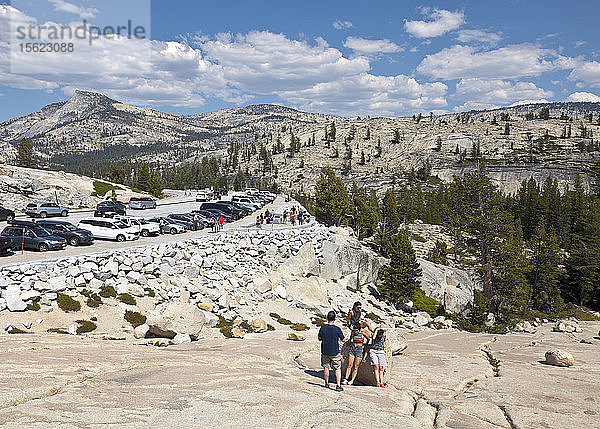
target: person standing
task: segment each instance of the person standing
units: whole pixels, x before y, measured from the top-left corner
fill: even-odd
[[[339,346],[339,341],[344,341],[344,336],[341,329],[335,325],[335,320],[336,316],[334,311],[330,311],[327,315],[327,319],[328,323],[321,326],[318,334],[318,338],[321,343],[321,365],[323,366],[325,387],[329,389],[329,371],[334,369],[336,380],[336,391],[343,391],[341,384],[341,368],[342,358]]]
[[[350,344],[351,342],[348,358],[348,364],[345,376],[341,384],[347,384],[352,385],[357,375],[359,366],[363,359],[364,351],[364,344],[367,338],[361,327],[353,329],[350,338]],[[349,380],[351,372],[353,377]]]
[[[386,387],[384,383],[384,377],[385,367],[387,366],[385,350],[385,331],[377,327],[369,353],[370,361],[373,366],[377,385],[377,387]]]

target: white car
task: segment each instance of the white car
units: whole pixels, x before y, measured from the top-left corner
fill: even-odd
[[[139,235],[143,237],[147,237],[151,235],[160,235],[160,226],[154,223],[151,223],[146,220],[142,218],[133,217],[129,216],[115,215],[112,219],[118,220],[124,223],[128,226],[134,228],[138,231]]]
[[[78,227],[90,231],[95,238],[99,238],[113,240],[120,242],[135,240],[139,238],[140,233],[137,228],[131,227],[120,221],[110,218],[84,218],[78,222]]]

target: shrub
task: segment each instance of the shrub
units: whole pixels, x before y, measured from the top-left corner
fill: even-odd
[[[304,331],[309,329],[310,328],[306,325],[302,323],[293,323],[295,324],[291,324],[290,327],[292,330],[299,331]]]
[[[141,313],[128,310],[127,309],[124,316],[125,320],[129,322],[133,327],[136,327],[141,325],[145,323],[147,318],[143,315]]]
[[[119,187],[105,182],[99,181],[94,181],[93,184],[94,188],[94,192],[90,195],[92,196],[103,197],[110,191],[122,190],[123,189]]]
[[[149,288],[144,288],[144,290],[150,298],[151,297],[155,297],[155,291],[153,289]]]
[[[90,318],[90,320],[95,322],[96,321],[98,320],[97,317],[94,316]]]
[[[319,327],[323,325],[327,322],[324,316],[320,315],[315,316],[311,317],[311,323],[316,326]]]
[[[57,299],[57,303],[59,308],[66,312],[76,312],[81,309],[81,305],[78,301],[63,293],[59,293]]]
[[[131,305],[136,305],[136,301],[134,297],[131,295],[127,293],[125,293],[117,296],[117,299],[126,304]]]
[[[79,324],[75,332],[79,335],[89,332],[94,331],[97,327],[97,325],[91,321],[85,320],[78,320],[75,322]]]
[[[114,287],[107,285],[103,285],[100,289],[100,293],[99,295],[104,298],[116,297],[117,295],[116,291],[115,291]]]
[[[31,311],[39,311],[40,309],[41,308],[39,303],[38,302],[34,302],[27,305],[26,310]]]
[[[433,299],[426,296],[422,290],[419,288],[414,291],[413,298],[414,309],[418,311],[423,311],[429,314],[434,317],[438,314],[439,303]]]
[[[276,320],[277,320],[277,322],[283,325],[291,325],[292,323],[290,320],[283,318],[279,315],[276,313],[270,313],[270,317],[271,317]]]
[[[233,323],[234,322],[226,320],[223,316],[218,316],[219,318],[219,322],[216,327],[219,328],[220,332],[227,338],[233,338],[232,330],[233,328]]]
[[[66,330],[59,328],[51,328],[47,330],[48,333],[52,333],[63,334],[69,335],[69,331],[68,333]]]
[[[382,322],[382,319],[377,315],[374,313],[370,312],[366,314],[365,317],[368,318],[374,322],[378,324]]]
[[[7,333],[12,334],[24,334],[29,333],[19,328],[13,327],[7,331],[9,332]]]

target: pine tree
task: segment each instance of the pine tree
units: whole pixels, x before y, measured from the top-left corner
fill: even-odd
[[[529,275],[529,281],[532,286],[532,295],[533,305],[535,309],[552,314],[557,314],[563,306],[564,302],[561,296],[559,286],[559,281],[563,271],[559,267],[562,262],[559,246],[555,236],[547,233],[544,228],[539,228],[530,242],[528,247],[532,249],[533,253],[531,260],[532,269]]]
[[[162,182],[160,175],[156,172],[152,172],[150,175],[149,180],[149,185],[148,192],[152,194],[152,195],[156,197],[160,197],[162,194],[163,187]]]
[[[383,297],[394,304],[398,304],[405,300],[412,299],[420,285],[419,278],[421,271],[411,244],[405,232],[398,232],[384,241],[383,250],[384,255],[390,259],[390,264],[380,269],[380,275],[381,283],[379,289]]]
[[[443,265],[447,265],[447,248],[445,243],[439,240],[436,240],[435,247],[431,249],[428,255],[427,259],[434,263]]]
[[[19,166],[23,167],[32,168],[36,168],[36,161],[34,155],[33,147],[31,141],[27,138],[23,138],[20,142],[18,147],[17,162]]]
[[[317,220],[322,223],[329,226],[334,225],[339,225],[347,221],[347,216],[351,214],[352,208],[348,192],[341,179],[336,176],[332,169],[328,167],[322,168],[320,178],[317,180],[315,188],[315,215]]]
[[[137,176],[136,185],[137,189],[144,191],[148,191],[150,187],[150,174],[149,167],[147,163],[142,163],[139,168]]]
[[[401,222],[398,211],[398,206],[394,192],[388,189],[385,194],[381,205],[380,224],[379,231],[380,243],[388,237],[397,233]]]

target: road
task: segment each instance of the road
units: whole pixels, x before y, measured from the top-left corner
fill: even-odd
[[[97,239],[93,245],[73,247],[69,245],[65,250],[42,253],[38,251],[25,250],[4,256],[0,256],[0,266],[25,263],[41,260],[55,259],[86,254],[102,252],[109,250],[183,240],[197,237],[212,233],[209,227],[199,231],[190,231],[175,235],[163,235],[141,238],[132,242],[119,243],[115,241]],[[161,204],[156,209],[136,210],[127,210],[128,215],[150,218],[158,216],[165,216],[172,213],[185,213],[199,208],[201,203],[193,201],[189,196],[183,200],[183,196],[180,201],[176,200]],[[256,215],[267,210],[275,211],[285,204],[283,196],[278,196],[274,202],[264,206],[261,210],[237,221],[225,224],[224,230],[254,225]],[[64,220],[76,224],[83,218],[93,216],[93,211],[71,212],[68,217],[58,217],[55,219]],[[6,226],[6,222],[0,222],[0,231]],[[23,216],[18,216],[19,219],[28,219]]]

